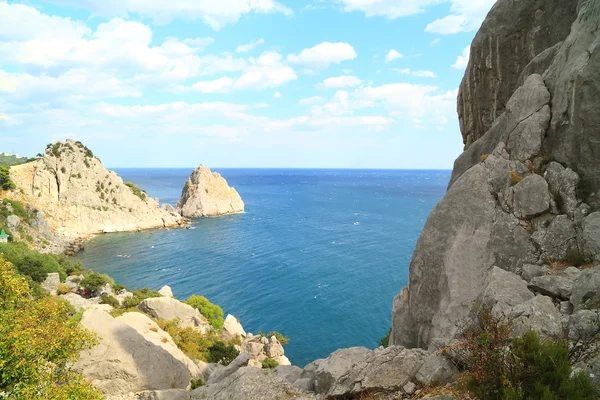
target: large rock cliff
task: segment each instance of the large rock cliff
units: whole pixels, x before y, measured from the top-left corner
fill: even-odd
[[[227,182],[220,174],[211,172],[209,168],[201,164],[190,176],[186,182],[182,192],[181,198],[177,204],[177,208],[183,216],[189,218],[210,217],[233,213],[244,212],[244,204],[238,192],[233,188],[229,186]]]
[[[569,305],[580,302],[571,292],[571,288],[583,285],[588,278],[580,269],[592,267],[600,261],[600,144],[600,4],[595,0],[564,1],[560,0],[531,1],[499,0],[490,12],[472,45],[470,62],[461,86],[458,105],[462,133],[467,149],[456,161],[448,192],[431,213],[413,254],[408,285],[394,300],[391,344],[426,348],[450,340],[477,300],[489,302],[495,309],[514,316],[521,332],[531,327],[548,336],[560,333],[561,321],[572,327],[577,315],[569,316]],[[558,310],[560,301],[565,302],[562,315]]]
[[[19,189],[13,193],[13,198],[19,200],[42,213],[37,219],[42,221],[48,232],[67,239],[74,239],[96,233],[126,231],[177,226],[183,222],[180,215],[160,209],[156,200],[151,198],[133,184],[126,184],[114,171],[108,171],[89,149],[79,142],[69,141],[49,145],[42,157],[36,161],[10,168],[11,177]]]

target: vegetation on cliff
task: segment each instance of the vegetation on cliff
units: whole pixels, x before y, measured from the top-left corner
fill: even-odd
[[[92,347],[96,342],[94,335],[78,326],[78,320],[72,308],[65,301],[55,297],[44,297],[37,299],[30,297],[33,292],[27,280],[21,276],[13,265],[0,256],[0,392],[4,392],[9,398],[27,399],[70,399],[93,400],[102,398],[101,394],[84,381],[80,375],[70,370],[70,366],[78,359],[80,351]]]
[[[186,302],[189,305],[197,309],[201,314],[207,318],[210,324],[215,330],[217,332],[221,332],[223,328],[224,320],[224,315],[223,310],[219,306],[212,303],[207,299],[203,296],[192,295]]]
[[[3,190],[12,190],[16,189],[16,186],[12,180],[10,176],[10,166],[0,165],[0,188]]]

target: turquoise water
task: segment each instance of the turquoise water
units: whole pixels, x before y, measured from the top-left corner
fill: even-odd
[[[294,365],[302,366],[341,347],[362,346],[374,348],[389,329],[392,299],[407,282],[409,262],[417,239],[430,211],[443,195],[450,177],[450,171],[294,170],[223,169],[219,171],[240,193],[246,204],[246,213],[194,221],[194,230],[178,230],[102,235],[87,243],[86,248],[79,256],[88,268],[111,275],[120,283],[132,288],[148,287],[157,289],[166,284],[171,286],[177,298],[186,298],[193,294],[201,294],[240,319],[246,330],[252,332],[277,330],[292,338],[285,352]],[[174,205],[191,170],[183,169],[124,169],[117,171],[125,181],[133,181],[154,197]],[[118,254],[129,254],[132,258],[118,258]]]

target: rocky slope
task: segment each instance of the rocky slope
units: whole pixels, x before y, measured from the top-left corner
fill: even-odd
[[[472,57],[462,83],[458,103],[461,128],[468,149],[457,159],[447,194],[431,213],[415,249],[410,267],[409,283],[394,300],[391,344],[431,349],[452,339],[458,325],[471,312],[474,301],[480,300],[513,317],[520,332],[532,328],[547,336],[559,336],[563,329],[573,333],[586,313],[600,304],[589,301],[599,291],[600,250],[600,80],[600,2],[592,0],[568,1],[557,0],[529,1],[499,0],[490,12],[472,45]],[[596,361],[592,368],[596,373],[600,363]]]
[[[177,210],[185,217],[189,218],[210,217],[233,213],[244,212],[244,204],[240,196],[236,190],[228,185],[227,181],[219,174],[211,172],[207,167],[200,165],[190,176],[186,182],[182,192],[181,198],[177,204]]]
[[[12,167],[9,172],[18,189],[9,195],[14,199],[28,204],[31,209],[37,210],[32,217],[32,226],[50,242],[63,243],[92,234],[107,232],[132,231],[145,229],[178,226],[184,222],[180,215],[159,208],[157,200],[151,198],[134,186],[127,186],[115,172],[106,170],[93,153],[79,142],[68,140],[66,142],[49,145],[42,158],[30,163]]]

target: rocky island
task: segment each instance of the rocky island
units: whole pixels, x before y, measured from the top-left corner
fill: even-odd
[[[183,217],[190,218],[211,217],[234,213],[239,213],[244,211],[244,204],[240,196],[236,190],[228,185],[227,181],[219,174],[211,171],[208,167],[201,165],[193,171],[184,186],[181,197],[177,204],[177,209]]]

